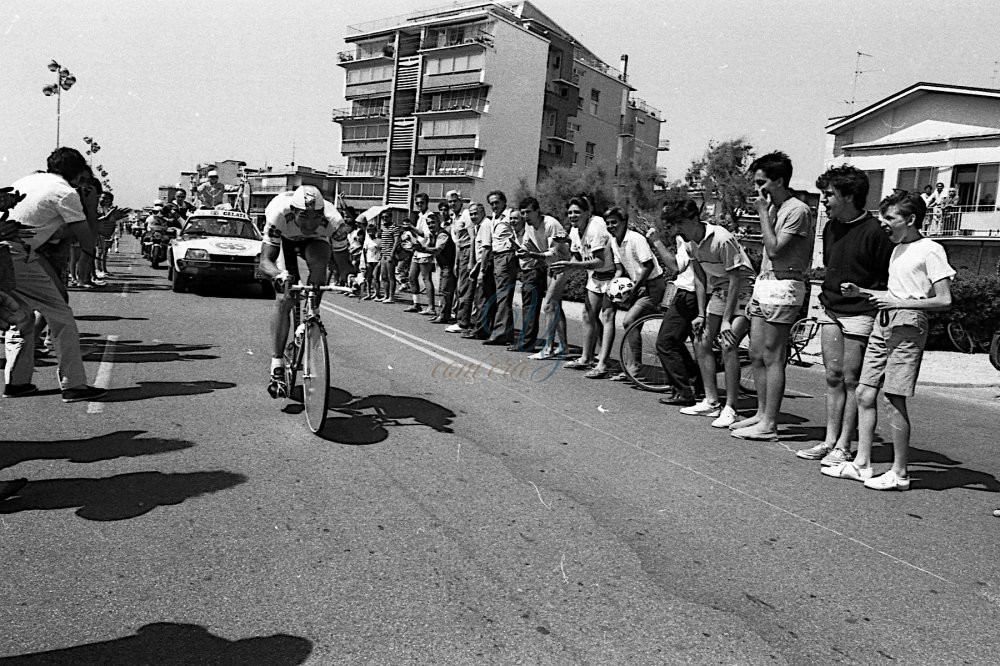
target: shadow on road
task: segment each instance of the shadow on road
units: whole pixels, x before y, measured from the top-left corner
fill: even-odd
[[[111,345],[112,353],[110,360],[115,363],[158,363],[178,361],[191,361],[215,359],[219,356],[206,354],[193,354],[189,352],[202,351],[212,349],[215,345],[179,345],[168,343],[142,344],[138,341],[116,341]],[[87,344],[88,350],[86,356],[103,356],[104,352],[108,345],[106,339],[92,342]]]
[[[116,321],[148,321],[148,318],[144,317],[125,317],[110,315],[83,315],[74,317],[78,321],[87,321],[92,322],[97,321],[101,322]]]
[[[144,472],[119,475],[101,479],[55,479],[30,482],[15,498],[0,502],[0,514],[10,514],[27,511],[64,509],[77,507],[76,516],[93,521],[113,521],[131,519],[145,514],[160,506],[180,504],[187,499],[233,487],[248,481],[246,476],[227,471],[166,474],[159,472]]]
[[[0,448],[0,470],[30,460],[64,460],[74,463],[90,463],[124,457],[137,457],[172,452],[194,447],[194,442],[180,440],[156,438],[137,438],[147,431],[135,430],[127,430],[90,438],[54,441],[6,441]]]
[[[329,393],[330,408],[346,417],[329,417],[319,436],[329,441],[343,444],[358,445],[374,444],[386,440],[390,434],[386,427],[419,426],[429,427],[439,432],[449,433],[454,432],[450,426],[456,414],[445,407],[422,398],[406,396],[376,395],[365,397],[357,397],[342,389],[330,388]]]
[[[89,664],[105,666],[132,666],[138,664],[154,664],[160,666],[178,666],[194,664],[209,664],[221,666],[243,666],[249,664],[266,664],[274,666],[291,666],[305,663],[312,651],[313,643],[305,638],[283,634],[231,641],[212,634],[202,626],[192,624],[156,623],[143,626],[132,636],[61,649],[0,659],[0,666],[64,666]]]
[[[208,380],[188,382],[138,382],[138,387],[110,389],[107,395],[99,400],[99,402],[125,402],[164,397],[184,396],[210,393],[216,390],[234,388],[236,383]]]

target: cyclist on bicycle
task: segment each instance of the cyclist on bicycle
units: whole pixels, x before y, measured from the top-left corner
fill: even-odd
[[[266,207],[260,263],[260,270],[273,279],[278,297],[275,304],[271,327],[273,342],[270,377],[268,391],[272,398],[285,397],[287,393],[286,372],[283,357],[290,326],[290,313],[294,302],[287,287],[299,282],[299,257],[304,259],[309,269],[307,283],[316,286],[326,285],[328,280],[327,272],[331,254],[329,241],[334,231],[344,222],[333,203],[324,200],[319,188],[304,184],[292,192],[284,192],[276,196]],[[283,259],[284,270],[276,265],[280,253]]]

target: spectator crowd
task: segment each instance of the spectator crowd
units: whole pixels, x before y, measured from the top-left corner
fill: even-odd
[[[703,210],[691,199],[664,204],[659,228],[631,229],[629,212],[616,206],[598,212],[587,193],[568,198],[562,211],[543,211],[534,196],[509,203],[504,191],[490,191],[484,202],[467,201],[455,190],[433,208],[427,194],[417,193],[413,210],[385,205],[360,213],[345,206],[330,237],[330,281],[355,287],[351,296],[389,306],[401,291],[408,294],[405,312],[427,317],[446,331],[542,360],[556,359],[590,379],[628,380],[627,372],[615,372],[611,359],[618,310],[623,310],[625,327],[647,314],[663,312],[655,352],[673,387],[660,401],[744,440],[778,439],[789,334],[805,303],[815,230],[813,212],[789,190],[793,163],[779,151],[757,159],[749,168],[761,225],[762,261],[757,269],[733,232],[703,219]],[[927,312],[949,307],[952,270],[940,245],[922,235],[924,220],[935,221],[945,201],[943,193],[896,193],[880,202],[880,220],[865,209],[869,186],[867,175],[852,166],[830,168],[816,180],[829,221],[823,231],[825,276],[822,285],[820,326],[826,381],[827,420],[824,441],[796,453],[802,459],[819,461],[824,476],[858,481],[876,490],[908,490],[907,455],[911,429],[905,400],[913,395],[928,330]],[[3,190],[3,215],[0,222],[0,325],[5,331],[4,398],[22,398],[38,391],[33,379],[35,354],[54,350],[63,401],[99,400],[106,390],[88,385],[69,290],[99,286],[126,210],[116,208],[79,151],[59,147],[49,156],[46,171],[28,175]],[[571,274],[585,276],[582,353],[570,361],[563,300]],[[894,464],[876,477],[870,465],[879,391],[891,406]],[[754,414],[738,414],[740,342],[747,337],[758,403]],[[176,220],[191,212],[184,191],[153,215]],[[724,386],[717,384],[717,351],[723,363]],[[216,197],[210,183],[199,199]],[[514,315],[516,289],[520,292],[520,314]],[[852,435],[857,427],[858,448],[852,451]],[[693,337],[693,357],[685,342]]]

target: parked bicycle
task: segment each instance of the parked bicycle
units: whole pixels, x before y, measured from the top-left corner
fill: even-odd
[[[319,432],[324,426],[328,411],[329,359],[327,336],[319,311],[320,293],[328,291],[351,291],[348,287],[304,285],[292,285],[289,290],[294,300],[291,315],[290,338],[286,346],[284,356],[287,386],[284,397],[292,399],[297,379],[301,375],[302,399],[307,425],[313,433]]]
[[[966,327],[958,318],[947,323],[946,330],[948,337],[955,349],[963,353],[971,354],[978,350],[989,351],[991,346],[991,333],[981,327]]]

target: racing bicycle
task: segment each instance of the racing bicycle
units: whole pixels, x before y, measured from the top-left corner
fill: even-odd
[[[307,285],[290,286],[289,292],[293,299],[291,314],[290,338],[285,348],[284,359],[286,370],[286,383],[278,397],[291,398],[296,385],[297,378],[301,375],[302,401],[308,427],[314,433],[318,433],[324,426],[328,411],[329,359],[327,336],[320,314],[319,302],[322,291],[351,291],[347,287]]]

